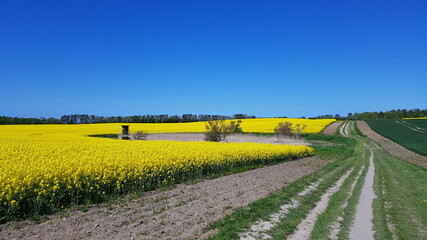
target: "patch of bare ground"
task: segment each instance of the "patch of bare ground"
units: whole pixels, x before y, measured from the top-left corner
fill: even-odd
[[[359,129],[362,133],[370,138],[382,146],[387,152],[393,156],[407,161],[422,167],[427,168],[427,157],[418,154],[409,150],[387,138],[386,138],[372,130],[369,126],[365,121],[357,121],[357,125]]]
[[[85,212],[70,209],[66,214],[62,213],[50,216],[47,221],[37,224],[31,224],[27,222],[18,222],[19,228],[13,228],[8,225],[0,225],[0,239],[116,239],[205,239],[214,233],[208,227],[214,222],[221,219],[238,207],[243,207],[284,187],[290,183],[319,169],[328,163],[315,157],[311,157],[221,177],[192,184],[179,184],[168,190],[158,190],[145,193],[142,197],[131,200],[120,199],[120,203],[96,205],[91,207]]]
[[[277,137],[273,136],[266,136],[250,134],[233,134],[227,137],[226,142],[231,142],[240,143],[247,142],[260,143],[277,144],[300,145],[310,145],[310,143],[306,142],[302,139],[288,138],[281,139],[277,139]],[[161,140],[182,141],[205,141],[204,138],[205,137],[204,133],[157,133],[153,134],[149,134],[147,137],[147,140]]]
[[[336,132],[338,128],[343,122],[334,122],[332,123],[326,127],[323,131],[324,134],[329,135],[334,135]]]

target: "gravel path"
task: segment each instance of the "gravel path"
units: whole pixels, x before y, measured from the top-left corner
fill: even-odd
[[[367,136],[379,144],[389,153],[393,156],[407,161],[422,167],[427,168],[427,157],[423,156],[411,151],[396,143],[387,138],[386,138],[372,130],[369,126],[365,121],[357,121],[357,125],[360,131]]]
[[[374,240],[373,221],[373,206],[372,208],[373,201],[376,197],[373,188],[375,167],[373,161],[374,155],[371,149],[370,161],[361,194],[358,205],[356,211],[354,220],[353,225],[350,231],[350,239],[355,240]]]
[[[211,223],[221,219],[226,215],[231,213],[236,208],[245,206],[254,201],[265,197],[272,192],[277,191],[292,182],[317,170],[328,163],[315,157],[311,157],[294,161],[204,181],[194,184],[180,184],[169,190],[159,190],[146,193],[141,198],[130,200],[122,200],[117,204],[107,204],[91,206],[87,212],[74,210],[67,213],[57,214],[49,217],[47,221],[39,224],[31,224],[27,222],[18,223],[18,228],[13,228],[9,225],[0,225],[0,239],[112,239],[204,239],[214,233],[208,229]]]

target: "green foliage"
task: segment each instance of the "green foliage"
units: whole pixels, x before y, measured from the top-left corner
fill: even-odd
[[[118,139],[118,134],[97,134],[95,135],[87,135],[90,137],[96,137],[105,138]]]
[[[382,112],[384,111],[376,112],[372,112],[352,113],[348,113],[347,117],[341,116],[338,113],[334,116],[330,114],[320,116],[311,118],[312,119],[330,119],[334,118],[338,120],[363,120],[386,119],[395,119],[408,118],[423,117],[427,116],[427,109],[409,109],[411,110],[403,109],[396,109],[398,110],[393,110]]]

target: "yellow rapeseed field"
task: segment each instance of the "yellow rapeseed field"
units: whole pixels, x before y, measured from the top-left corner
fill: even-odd
[[[69,205],[82,203],[87,201],[96,202],[104,200],[105,196],[140,190],[149,190],[164,184],[181,182],[190,177],[198,177],[218,173],[233,167],[273,162],[278,160],[299,158],[313,154],[313,149],[306,146],[277,145],[253,143],[232,143],[153,141],[127,141],[86,137],[95,134],[120,133],[120,124],[93,124],[89,125],[12,125],[0,126],[0,221],[16,218],[30,214],[46,213]],[[149,132],[204,132],[204,122],[195,123],[159,124],[130,124],[133,131],[142,130]],[[242,121],[243,131],[254,132],[271,132],[279,120],[275,119],[261,119],[259,123],[254,119]],[[333,120],[316,121],[311,127],[310,121],[301,119],[307,126],[307,132],[318,132]]]

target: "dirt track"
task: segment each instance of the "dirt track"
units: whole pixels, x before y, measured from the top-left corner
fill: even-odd
[[[302,145],[311,145],[302,139],[286,138],[278,140],[276,136],[266,136],[250,134],[233,134],[227,137],[226,142],[233,142],[237,143],[250,142],[258,143],[279,144]],[[162,140],[183,141],[205,141],[204,138],[205,137],[204,133],[156,133],[147,135],[147,140]]]
[[[147,193],[143,197],[132,200],[122,200],[120,204],[105,204],[91,207],[85,212],[75,210],[49,217],[48,221],[39,224],[19,223],[20,228],[14,229],[7,225],[0,225],[0,239],[149,239],[204,239],[213,233],[209,231],[209,225],[229,214],[236,208],[245,206],[254,201],[267,196],[270,193],[278,190],[290,183],[319,169],[328,163],[315,157],[303,159],[222,177],[193,184],[181,184],[169,190],[159,190]]]
[[[389,153],[393,156],[407,161],[425,168],[427,168],[427,157],[422,156],[409,150],[385,137],[382,136],[371,129],[368,124],[364,121],[357,121],[357,125],[360,131],[367,136],[379,144]]]

